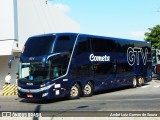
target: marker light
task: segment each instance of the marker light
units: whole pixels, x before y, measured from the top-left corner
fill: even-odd
[[[25,46],[23,46],[22,50],[22,54],[24,52],[25,48]]]

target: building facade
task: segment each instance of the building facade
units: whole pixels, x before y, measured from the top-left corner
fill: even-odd
[[[35,35],[48,33],[67,32],[79,32],[80,30],[80,25],[70,18],[63,13],[63,12],[56,8],[51,4],[45,0],[1,0],[0,3],[0,9],[1,7],[0,16],[0,68],[0,89],[2,89],[2,85],[4,84],[4,79],[7,74],[7,73],[11,73],[12,78],[11,83],[15,83],[15,75],[18,71],[18,59],[13,62],[11,69],[8,68],[8,60],[13,56],[21,54],[21,50],[22,50],[24,44],[28,38],[29,37]]]

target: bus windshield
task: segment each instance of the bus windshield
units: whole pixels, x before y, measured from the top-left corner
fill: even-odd
[[[52,53],[52,49],[54,40],[55,39],[55,35],[51,35],[49,36],[42,36],[32,37],[28,39],[25,45],[23,54],[22,55],[26,57],[33,57],[40,56]]]
[[[49,61],[46,65],[46,67],[43,67],[41,62],[36,62],[32,63],[20,63],[21,70],[20,73],[19,77],[21,77],[18,79],[22,80],[21,79],[25,80],[36,81],[49,80],[50,78],[50,73],[49,66],[50,68],[50,63]]]
[[[43,60],[31,60],[24,62],[21,61],[19,71],[20,80],[25,81],[27,80],[32,81],[39,81],[55,79],[64,75],[67,73],[69,62],[73,48],[76,38],[76,36],[75,35],[71,36],[68,35],[56,36],[56,41],[55,39],[55,35],[49,35],[47,36],[41,36],[33,37],[29,38],[25,45],[25,47],[24,52],[23,52],[21,57],[37,57],[45,55],[45,57],[48,56],[45,62],[46,64],[45,66],[42,61]],[[52,53],[58,53],[57,55]]]

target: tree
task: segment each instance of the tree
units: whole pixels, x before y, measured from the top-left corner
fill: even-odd
[[[147,29],[150,31],[148,32],[146,32],[145,35],[145,41],[147,41],[151,42],[152,46],[152,48],[155,48],[153,49],[152,50],[152,54],[154,62],[155,63],[157,63],[157,58],[156,60],[157,56],[160,61],[160,55],[157,55],[156,50],[156,49],[160,49],[160,25],[156,25],[155,27]]]
[[[150,31],[148,32],[146,32],[145,35],[145,41],[147,41],[151,42],[152,46],[157,49],[160,49],[160,25],[156,25],[155,27],[147,29]]]

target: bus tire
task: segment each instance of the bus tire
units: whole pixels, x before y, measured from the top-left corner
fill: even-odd
[[[80,84],[75,83],[77,84],[75,84],[71,87],[70,92],[69,98],[72,99],[78,99],[80,97],[81,89],[79,85]]]
[[[140,78],[139,76],[137,80],[138,84],[137,82],[139,88],[141,86],[144,84],[144,79],[141,75]]]
[[[133,77],[132,82],[132,88],[136,88],[137,86],[137,81],[136,77]]]
[[[89,82],[84,86],[83,91],[83,96],[85,97],[89,97],[93,95],[94,87],[92,83],[90,82]]]

